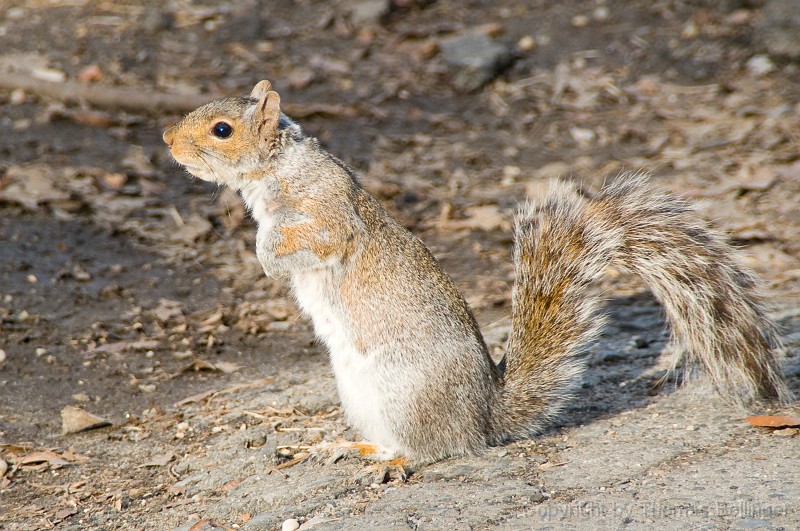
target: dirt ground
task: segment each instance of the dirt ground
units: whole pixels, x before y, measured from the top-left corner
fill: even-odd
[[[331,464],[305,457],[317,442],[357,438],[343,420],[325,353],[279,281],[264,278],[253,251],[254,227],[235,196],[190,178],[170,160],[160,133],[180,117],[182,107],[137,109],[129,101],[68,103],[33,88],[0,90],[0,401],[0,529],[295,529],[447,529],[743,528],[796,529],[800,521],[799,437],[797,428],[765,430],[743,422],[747,413],[717,398],[701,380],[679,387],[658,359],[668,340],[659,307],[634,277],[612,275],[599,286],[608,294],[611,322],[597,344],[582,388],[560,422],[543,436],[416,470],[407,481],[362,475],[366,462],[347,457]],[[428,244],[466,295],[498,357],[509,332],[511,222],[516,205],[554,176],[574,180],[590,193],[623,170],[647,169],[659,185],[700,203],[701,212],[729,234],[764,280],[766,296],[787,346],[786,373],[795,392],[800,390],[800,59],[769,44],[781,30],[763,0],[485,1],[362,0],[186,1],[29,0],[0,2],[0,74],[22,74],[42,85],[73,83],[202,101],[215,95],[245,95],[261,79],[270,79],[303,127],[354,168],[387,209]],[[483,79],[447,54],[476,34],[490,65]],[[62,409],[77,406],[112,425],[63,436]],[[755,412],[799,414],[796,406]]]

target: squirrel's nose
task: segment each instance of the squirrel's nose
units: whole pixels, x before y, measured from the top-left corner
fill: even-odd
[[[164,142],[170,147],[172,147],[174,140],[174,127],[171,127],[164,132],[162,137]]]

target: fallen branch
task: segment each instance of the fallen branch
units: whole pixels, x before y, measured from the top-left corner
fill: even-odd
[[[166,94],[135,89],[67,81],[61,82],[45,81],[28,75],[17,73],[3,73],[0,77],[0,88],[12,90],[21,89],[27,92],[66,103],[81,104],[134,112],[159,113],[170,111],[183,113],[190,111],[214,98],[207,96]]]
[[[168,113],[180,114],[189,112],[209,101],[223,97],[219,95],[178,95],[133,88],[116,87],[70,81],[56,82],[43,80],[26,74],[5,72],[0,74],[0,89],[15,90],[20,89],[26,92],[70,104],[78,104],[130,112],[157,115]],[[301,118],[313,115],[350,116],[357,114],[357,109],[349,106],[317,104],[308,105],[287,103],[282,105],[286,113],[292,117]]]

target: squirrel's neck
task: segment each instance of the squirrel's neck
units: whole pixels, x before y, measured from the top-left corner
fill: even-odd
[[[266,174],[261,178],[256,178],[247,181],[238,189],[248,210],[252,213],[252,217],[258,222],[264,220],[269,213],[273,205],[277,204],[279,195],[279,187],[276,179],[272,178]]]
[[[256,170],[242,174],[236,184],[235,188],[241,195],[247,207],[251,212],[256,221],[262,220],[275,208],[280,205],[282,191],[281,182],[290,182],[295,173],[305,174],[310,159],[309,153],[319,149],[315,142],[308,138],[304,138],[295,141],[287,142],[278,154],[272,156]]]

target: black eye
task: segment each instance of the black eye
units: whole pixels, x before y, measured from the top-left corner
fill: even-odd
[[[233,134],[233,129],[228,123],[222,122],[217,122],[213,127],[211,132],[215,136],[223,139],[228,138]]]

